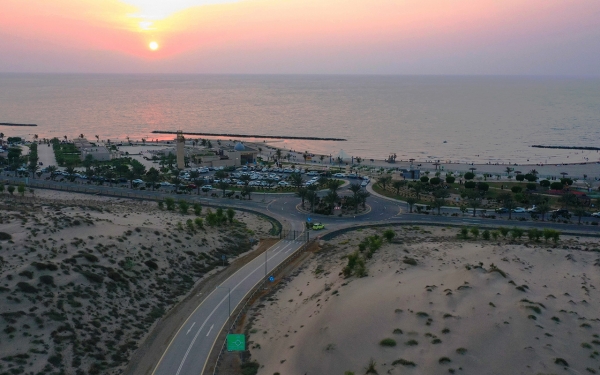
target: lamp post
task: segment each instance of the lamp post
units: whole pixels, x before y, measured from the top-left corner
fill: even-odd
[[[216,288],[221,288],[228,289],[228,304],[229,316],[231,316],[231,301],[230,297],[231,293],[231,289],[230,287],[226,287],[220,286]]]

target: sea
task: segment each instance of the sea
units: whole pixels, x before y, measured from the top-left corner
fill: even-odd
[[[0,74],[0,122],[33,123],[38,127],[0,127],[5,136],[76,138],[82,133],[87,139],[136,140],[173,139],[171,135],[152,134],[153,130],[179,130],[197,132],[345,138],[343,142],[325,141],[249,139],[277,147],[319,154],[338,155],[342,149],[346,155],[368,159],[385,159],[392,155],[401,160],[483,163],[553,164],[600,161],[600,154],[596,151],[568,150],[531,148],[532,145],[600,147],[600,78],[501,76],[376,76],[318,75],[128,75]]]

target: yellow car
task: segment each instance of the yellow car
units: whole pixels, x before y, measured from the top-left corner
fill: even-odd
[[[325,228],[325,226],[321,223],[315,223],[314,225],[313,223],[312,229],[315,230],[321,230]]]

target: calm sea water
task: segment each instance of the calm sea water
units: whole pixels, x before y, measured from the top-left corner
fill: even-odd
[[[279,135],[336,137],[349,139],[345,142],[290,141],[267,142],[277,146],[336,155],[341,148],[349,155],[382,159],[395,152],[399,159],[440,160],[487,162],[547,163],[597,161],[600,157],[597,152],[532,149],[531,144],[578,146],[600,146],[600,79],[511,77],[418,77],[396,76],[253,76],[167,75],[78,75],[0,74],[0,122],[37,123],[37,128],[0,128],[7,135],[37,134],[41,137],[75,137],[82,133],[92,140],[96,134],[102,139],[146,138],[156,139],[151,130],[174,130]]]

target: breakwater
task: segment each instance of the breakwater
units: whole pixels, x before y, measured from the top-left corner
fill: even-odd
[[[36,124],[28,124],[10,123],[4,123],[0,122],[0,126],[9,126],[26,127],[35,127],[38,125]]]
[[[537,148],[558,149],[563,149],[584,150],[600,150],[600,148],[598,147],[584,146],[560,146],[540,145],[533,145],[530,147]]]
[[[181,132],[185,135],[208,136],[222,137],[235,138],[254,138],[277,139],[309,140],[326,141],[347,141],[347,139],[340,138],[318,137],[287,136],[267,135],[240,134],[222,133],[215,133],[193,132]],[[177,134],[177,131],[167,131],[155,130],[151,133],[158,134]]]

